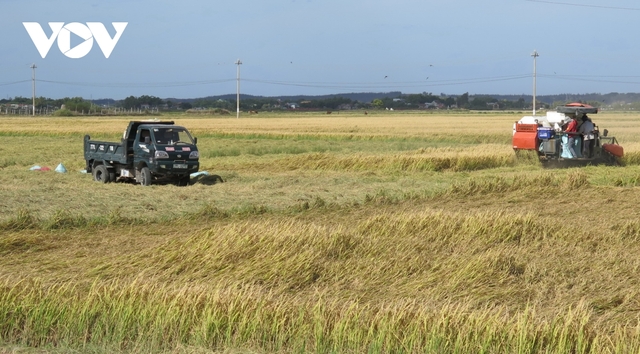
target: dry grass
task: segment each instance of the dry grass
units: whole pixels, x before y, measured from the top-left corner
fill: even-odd
[[[202,117],[185,115],[171,116],[158,116],[157,119],[173,120],[177,123],[188,127],[195,135],[220,133],[231,134],[249,134],[293,136],[298,135],[320,136],[338,134],[349,137],[374,137],[378,136],[419,137],[445,135],[454,135],[454,140],[461,136],[472,136],[476,138],[493,135],[510,137],[513,122],[528,114],[519,112],[511,113],[457,114],[402,112],[364,115],[360,112],[342,112],[335,116],[328,116],[322,113],[294,114],[267,113],[260,116],[244,117],[237,119],[233,117]],[[120,135],[131,117],[87,118],[54,118],[4,117],[2,134],[63,135],[77,134],[81,136],[88,133],[102,136],[111,134]],[[592,117],[601,130],[608,129],[611,134],[624,142],[638,142],[637,114],[606,112]]]
[[[554,225],[554,218],[482,204],[497,194],[487,187],[481,196],[467,198],[469,211],[482,207],[486,211],[461,213],[448,211],[467,193],[462,185],[451,189],[444,199],[388,205],[381,200],[348,212],[304,213],[293,219],[277,215],[209,219],[202,215],[191,223],[165,224],[57,232],[16,232],[5,240],[1,277],[6,281],[0,292],[0,318],[4,318],[3,337],[20,344],[79,347],[101,346],[108,351],[162,351],[182,346],[248,348],[258,351],[328,351],[421,352],[428,349],[440,352],[467,352],[484,344],[489,352],[520,352],[524,345],[534,351],[575,352],[616,352],[612,342],[637,347],[638,343],[626,331],[636,315],[638,290],[629,283],[637,270],[638,224],[611,222],[606,229],[594,229],[576,219],[576,225]],[[557,197],[568,198],[573,194],[572,179],[552,181],[563,190]],[[497,191],[507,198],[519,194],[514,186]],[[619,213],[625,206],[610,210]]]
[[[638,165],[545,171],[534,163],[513,161],[509,142],[514,115],[421,115],[413,113],[362,116],[342,113],[338,116],[272,116],[237,119],[176,118],[199,136],[203,167],[222,176],[227,182],[213,185],[198,183],[187,188],[94,183],[90,177],[76,172],[83,167],[81,135],[95,131],[116,140],[129,118],[41,119],[3,119],[0,176],[0,349],[5,351],[160,352],[271,352],[538,353],[623,353],[639,351],[637,260],[640,227],[635,210],[640,197],[640,169]],[[611,113],[596,116],[601,128],[607,127],[632,154],[639,141],[633,116]],[[53,167],[62,161],[72,173],[32,172],[27,168],[36,163]],[[30,146],[17,152],[13,146]]]
[[[347,113],[337,116],[315,115],[246,117],[238,120],[234,117],[212,118],[204,118],[192,116],[170,116],[157,118],[173,120],[177,123],[189,127],[196,135],[220,132],[246,134],[273,134],[290,135],[301,134],[322,135],[335,133],[357,136],[407,136],[423,136],[427,134],[453,133],[466,135],[505,134],[503,124],[510,125],[516,116],[500,115],[481,117],[488,125],[479,131],[476,125],[479,116],[473,115],[448,115],[444,116],[425,114],[377,115],[365,116],[360,114]],[[103,134],[121,134],[131,117],[113,118],[31,118],[17,117],[15,118],[3,118],[3,132],[8,133],[47,134],[57,135],[78,134],[82,135],[92,132]],[[56,125],[50,123],[54,120],[65,124]],[[509,129],[506,134],[511,134]]]

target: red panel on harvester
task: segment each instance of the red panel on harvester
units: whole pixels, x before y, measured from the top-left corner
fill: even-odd
[[[515,131],[512,142],[513,147],[514,149],[537,150],[537,136],[538,124],[516,124]]]
[[[603,144],[602,147],[604,150],[617,157],[623,157],[623,147],[619,145],[613,144]]]

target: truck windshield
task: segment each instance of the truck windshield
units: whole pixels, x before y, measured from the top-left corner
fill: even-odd
[[[177,128],[173,127],[171,128],[157,128],[153,129],[156,144],[163,145],[189,144],[193,144],[193,141],[189,133],[183,128]]]

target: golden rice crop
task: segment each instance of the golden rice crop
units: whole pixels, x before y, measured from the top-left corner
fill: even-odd
[[[353,225],[321,218],[292,220],[285,217],[249,218],[212,223],[207,229],[173,235],[165,240],[147,234],[146,241],[125,253],[103,258],[99,249],[93,250],[94,266],[74,272],[74,280],[64,279],[70,274],[47,258],[32,258],[31,252],[64,254],[77,259],[86,258],[65,246],[96,242],[82,233],[69,239],[49,239],[20,244],[17,238],[7,260],[23,258],[36,267],[49,268],[46,280],[26,273],[13,275],[7,267],[1,272],[5,282],[0,286],[0,332],[5,341],[30,346],[46,346],[128,352],[168,351],[181,347],[217,349],[242,348],[253,351],[296,352],[425,352],[466,352],[484,348],[487,352],[540,351],[590,353],[617,350],[616,343],[638,349],[637,336],[627,331],[624,313],[634,313],[636,290],[619,287],[619,281],[634,272],[636,261],[609,268],[610,259],[629,259],[638,249],[632,240],[612,243],[618,230],[603,236],[583,228],[579,234],[572,227],[553,225],[531,214],[515,214],[503,211],[466,214],[386,208]],[[595,246],[611,258],[587,259]],[[579,272],[583,280],[573,276],[585,266],[591,270]]]
[[[130,118],[2,118],[0,176],[0,352],[19,350],[144,353],[152,352],[415,353],[623,353],[640,351],[637,312],[640,290],[636,285],[640,232],[635,210],[640,197],[640,168],[637,161],[640,128],[635,115],[601,113],[593,120],[618,138],[628,154],[625,167],[594,166],[578,169],[543,170],[534,157],[514,156],[510,146],[511,126],[520,113],[452,114],[335,112],[330,117],[314,113],[287,115],[261,113],[259,118],[171,116],[198,136],[203,168],[223,177],[225,183],[197,183],[185,188],[168,185],[99,184],[77,171],[83,168],[82,135],[87,134],[117,141]],[[28,171],[33,164],[54,166],[63,161],[71,173],[64,174]]]

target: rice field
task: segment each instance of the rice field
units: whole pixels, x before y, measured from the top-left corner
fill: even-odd
[[[155,185],[148,187],[124,183],[98,184],[83,172],[82,136],[118,141],[130,118],[2,118],[0,154],[0,352],[193,353],[625,353],[640,351],[640,287],[637,277],[640,230],[640,115],[606,112],[593,117],[601,130],[605,128],[626,148],[624,166],[545,170],[533,159],[515,159],[510,143],[513,123],[524,114],[517,112],[495,113],[353,112],[282,114],[260,112],[260,117],[167,116],[198,136],[202,170],[221,176],[223,183],[210,176],[195,178],[191,186]],[[63,162],[69,173],[29,171],[33,165],[54,167]]]

